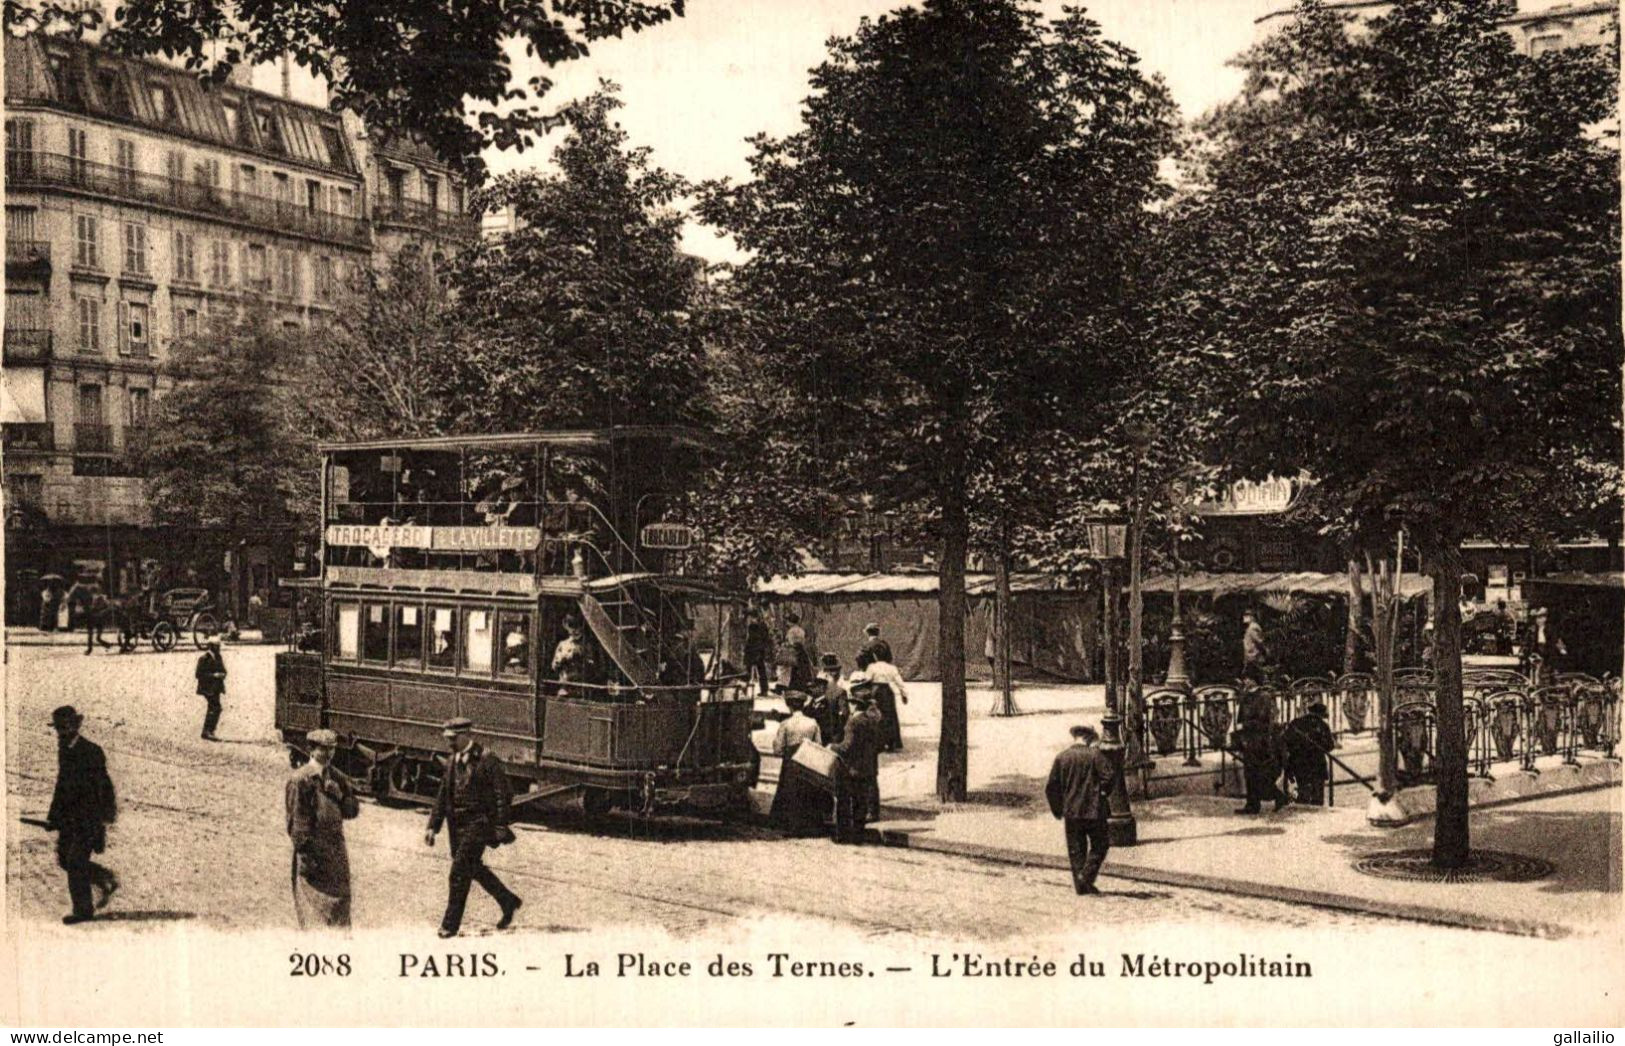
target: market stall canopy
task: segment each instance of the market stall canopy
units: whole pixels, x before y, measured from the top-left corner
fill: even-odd
[[[1349,579],[1346,573],[1293,572],[1281,573],[1249,572],[1233,573],[1194,572],[1180,575],[1181,594],[1197,594],[1218,597],[1255,594],[1266,595],[1346,595],[1349,589]],[[1401,577],[1400,596],[1406,599],[1418,598],[1431,591],[1431,579],[1419,574],[1406,574]],[[1146,578],[1142,589],[1147,593],[1171,594],[1174,589],[1174,577],[1170,574],[1160,574]],[[1370,592],[1370,579],[1364,579],[1364,588]]]
[[[1625,590],[1625,573],[1613,572],[1568,572],[1553,575],[1526,578],[1522,583],[1524,587],[1537,586],[1552,586],[1560,588],[1577,589]]]
[[[797,576],[777,576],[757,584],[754,589],[759,595],[784,598],[811,596],[850,596],[858,598],[893,595],[936,595],[940,579],[934,574],[832,573],[811,573]],[[1064,579],[1054,575],[1035,573],[1020,573],[1010,575],[1011,591],[1017,593],[1081,591],[1064,583]],[[965,578],[967,597],[993,596],[997,581],[993,574],[968,573]]]

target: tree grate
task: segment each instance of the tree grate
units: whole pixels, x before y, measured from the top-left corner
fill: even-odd
[[[1523,855],[1489,850],[1471,850],[1466,865],[1449,870],[1433,866],[1431,850],[1414,850],[1381,852],[1368,855],[1354,862],[1355,870],[1374,877],[1411,881],[1450,883],[1496,882],[1526,882],[1541,879],[1553,873],[1555,866],[1548,861]]]

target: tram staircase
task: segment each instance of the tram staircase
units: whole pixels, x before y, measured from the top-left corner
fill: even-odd
[[[658,595],[658,606],[652,609],[639,599],[633,583],[617,580],[612,588],[597,593],[584,591],[578,600],[583,618],[610,658],[634,686],[651,687],[658,685],[661,650],[662,623],[673,627],[682,621],[681,615],[664,595]],[[606,522],[605,529],[614,536],[626,561],[639,573],[648,573],[635,551]],[[593,543],[583,542],[612,577],[618,577],[607,555]]]

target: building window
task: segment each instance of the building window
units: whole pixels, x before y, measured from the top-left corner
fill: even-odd
[[[6,478],[6,485],[8,489],[8,499],[15,505],[39,508],[43,505],[43,476],[36,474],[29,475],[14,474]]]
[[[69,156],[69,174],[74,180],[83,181],[88,177],[88,136],[86,130],[75,128],[68,129]]]
[[[359,654],[360,622],[360,605],[353,603],[335,603],[334,624],[334,657],[346,660],[356,660]]]
[[[84,297],[75,297],[79,334],[78,348],[80,352],[99,354],[101,350],[100,339],[100,300]]]
[[[243,164],[238,168],[237,177],[237,188],[239,192],[251,196],[258,196],[258,171],[253,165]]]
[[[100,425],[104,422],[102,386],[97,384],[84,384],[79,387],[77,405],[77,422],[84,424]]]
[[[432,670],[453,671],[456,666],[456,643],[455,612],[453,608],[430,606],[427,611],[427,667]]]
[[[123,271],[138,274],[148,274],[147,230],[145,226],[127,222],[124,226],[124,260]]]
[[[464,626],[461,656],[461,666],[465,671],[489,674],[492,666],[492,646],[495,612],[484,610],[465,610],[464,615]]]
[[[29,120],[5,120],[6,146],[8,154],[31,153],[34,147],[34,123]],[[19,161],[9,156],[14,164]]]
[[[335,209],[338,214],[346,216],[355,216],[354,192],[351,188],[336,188],[337,200]]]
[[[348,159],[341,133],[337,128],[324,125],[321,130],[329,161],[332,166],[343,169],[348,167]]]
[[[120,328],[120,353],[144,358],[149,355],[149,305],[141,302],[119,302]]]
[[[179,116],[174,94],[167,85],[152,82],[149,86],[149,96],[152,106],[160,120],[167,124],[175,123]]]
[[[6,237],[8,241],[16,243],[31,242],[36,240],[36,212],[34,208],[6,207]]]
[[[362,659],[368,661],[387,662],[389,657],[389,641],[390,623],[387,604],[377,603],[366,603],[363,620],[362,635]]]
[[[296,259],[292,250],[282,249],[277,252],[277,263],[275,283],[275,294],[284,297],[293,297],[296,293]]]
[[[292,181],[286,173],[273,173],[274,198],[279,202],[289,204],[293,203]]]
[[[172,188],[184,182],[185,174],[185,163],[184,154],[177,150],[171,150],[166,153],[165,166],[166,175],[172,184]]]
[[[322,184],[314,180],[307,180],[305,186],[305,195],[306,211],[316,213],[324,211],[324,193]]]
[[[464,212],[465,206],[463,187],[453,184],[450,189],[450,210],[454,213],[460,214]]]
[[[220,171],[219,160],[211,160],[204,161],[193,166],[193,182],[209,191],[210,196],[220,187]]]
[[[1544,34],[1530,38],[1530,54],[1533,58],[1564,48],[1564,37],[1560,34]]]
[[[115,115],[127,117],[131,115],[129,100],[122,77],[116,66],[110,64],[99,66],[95,71],[95,84],[103,105]]]
[[[403,201],[405,193],[405,172],[398,168],[390,167],[385,170],[388,196],[392,203],[399,204]]]
[[[174,335],[177,339],[192,337],[198,333],[199,321],[199,311],[194,307],[176,306],[173,311]]]
[[[248,288],[264,290],[269,288],[267,249],[264,245],[256,244],[245,245],[244,274],[244,283]]]
[[[150,390],[145,388],[133,387],[128,390],[130,410],[130,424],[135,427],[144,428],[150,424]]]
[[[174,234],[174,279],[181,281],[196,282],[196,234],[176,230]]]
[[[115,164],[120,185],[127,189],[135,185],[137,164],[134,142],[126,139],[117,139],[116,144],[116,155]]]
[[[316,300],[325,302],[330,301],[334,298],[334,273],[333,260],[326,256],[317,256],[314,260],[314,293]]]
[[[214,240],[210,246],[210,285],[217,288],[229,288],[232,283],[230,242],[223,240]]]
[[[396,667],[419,669],[423,664],[424,617],[422,606],[410,604],[396,605],[394,663]]]
[[[423,178],[425,198],[430,211],[438,211],[440,207],[440,179],[435,176],[425,174]]]
[[[99,269],[99,223],[96,217],[82,214],[75,216],[76,244],[75,265],[89,269]]]

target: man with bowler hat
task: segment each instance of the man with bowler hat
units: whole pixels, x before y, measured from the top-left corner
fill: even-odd
[[[449,824],[452,858],[447,905],[438,936],[448,938],[458,934],[471,884],[476,881],[497,901],[502,913],[496,925],[499,930],[508,927],[522,902],[483,862],[484,849],[514,841],[508,825],[511,817],[511,791],[502,761],[473,740],[473,721],[460,717],[445,722],[442,734],[449,740],[451,753],[431,815],[424,843],[432,847],[441,824]]]
[[[860,672],[852,675],[849,686],[850,716],[845,725],[842,739],[829,747],[842,758],[843,772],[837,793],[835,841],[845,843],[861,841],[863,828],[878,800],[878,756],[882,741],[882,723],[872,709],[873,682]]]
[[[1046,787],[1046,796],[1054,817],[1063,820],[1070,865],[1076,893],[1080,895],[1093,895],[1101,893],[1094,884],[1109,848],[1107,792],[1111,786],[1112,772],[1110,763],[1097,747],[1098,733],[1087,725],[1076,725],[1069,730],[1074,742],[1055,757]]]
[[[91,856],[106,849],[106,825],[116,819],[116,799],[102,749],[78,733],[84,718],[71,706],[61,706],[52,713],[51,724],[59,738],[59,768],[51,805],[46,819],[47,829],[58,832],[57,851],[59,865],[67,874],[72,912],[61,920],[70,925],[92,920],[95,910],[103,907],[119,885],[115,874],[93,861]],[[102,893],[93,903],[92,886]]]
[[[285,788],[287,830],[293,845],[292,889],[296,918],[301,929],[316,927],[346,927],[350,926],[351,900],[350,873],[342,823],[359,815],[359,805],[350,782],[331,765],[339,739],[334,731],[320,728],[307,734],[310,760],[292,773]]]
[[[207,707],[201,735],[203,740],[218,741],[215,733],[222,711],[221,699],[225,691],[226,668],[223,661],[218,637],[210,636],[207,641],[205,652],[199,656],[195,669],[196,693],[205,699]]]

